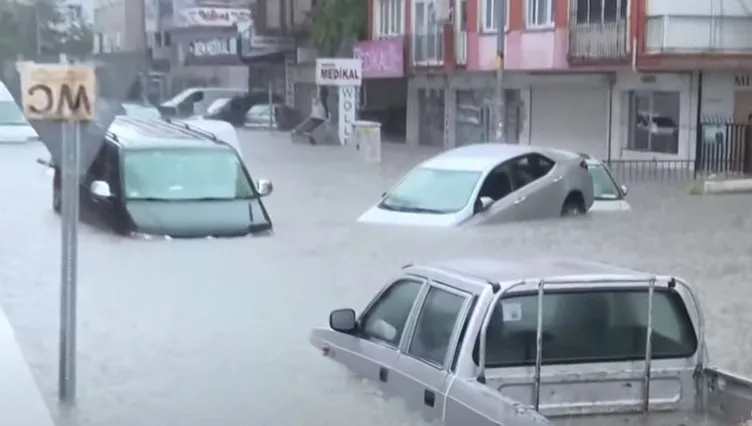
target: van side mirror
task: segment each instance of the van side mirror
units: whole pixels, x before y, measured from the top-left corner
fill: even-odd
[[[352,309],[338,309],[331,312],[329,318],[329,325],[333,330],[344,333],[353,333],[357,328],[356,312]]]
[[[90,186],[90,191],[93,196],[100,198],[111,198],[113,195],[111,191],[109,184],[104,181],[98,180],[92,182]]]
[[[264,179],[260,179],[257,184],[257,191],[261,197],[270,195],[273,191],[273,185],[271,181]]]

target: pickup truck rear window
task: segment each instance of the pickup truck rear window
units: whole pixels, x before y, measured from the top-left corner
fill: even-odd
[[[648,295],[646,290],[620,289],[603,291],[551,291],[544,294],[543,307],[543,364],[557,364],[626,361],[644,359],[645,353]],[[493,312],[488,332],[487,357],[487,368],[534,365],[536,353],[537,294],[522,294],[503,299]],[[696,334],[682,299],[674,290],[662,288],[655,291],[653,303],[653,359],[691,357],[697,349]],[[477,365],[479,345],[477,341],[473,356]]]

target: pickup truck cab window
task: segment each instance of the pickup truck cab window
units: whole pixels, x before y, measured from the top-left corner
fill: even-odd
[[[645,290],[616,289],[605,291],[550,291],[543,296],[543,346],[542,361],[544,365],[640,360],[645,358],[648,294]],[[535,365],[536,352],[537,294],[519,294],[504,298],[492,314],[488,332],[487,367],[492,368]],[[653,330],[652,359],[691,357],[697,349],[697,338],[689,316],[680,297],[673,289],[656,289],[653,302]],[[478,363],[478,344],[473,358]]]
[[[423,283],[416,279],[402,279],[395,282],[374,302],[361,319],[361,333],[364,338],[373,339],[384,342],[394,347],[398,346],[414,304],[417,298]]]
[[[437,287],[430,287],[417,320],[416,327],[408,349],[408,354],[441,368],[445,363],[452,340],[453,334],[468,297],[447,291]]]

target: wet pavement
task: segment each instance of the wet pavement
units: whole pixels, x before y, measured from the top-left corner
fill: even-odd
[[[250,424],[350,426],[355,418],[360,426],[421,424],[397,403],[373,396],[376,391],[318,355],[306,342],[309,328],[325,323],[330,308],[361,307],[405,262],[478,255],[512,258],[533,255],[582,256],[681,276],[696,284],[706,306],[711,360],[724,367],[752,375],[752,340],[745,330],[752,319],[752,285],[746,281],[752,272],[752,196],[734,196],[707,198],[691,197],[679,185],[633,184],[629,197],[635,212],[459,231],[389,228],[354,224],[354,219],[409,167],[432,151],[388,147],[383,165],[366,164],[341,148],[292,145],[286,137],[251,132],[241,137],[255,178],[272,178],[276,190],[266,202],[277,232],[271,237],[222,240],[137,241],[115,237],[84,226],[81,231],[79,301],[79,400],[76,410],[60,413],[55,402],[59,297],[59,220],[50,209],[50,177],[34,160],[45,152],[42,146],[0,147],[0,187],[5,203],[0,222],[0,304],[10,318],[37,381],[61,426],[209,425],[246,426]]]

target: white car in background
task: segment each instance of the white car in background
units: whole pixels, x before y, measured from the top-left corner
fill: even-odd
[[[627,187],[623,185],[618,185],[608,168],[600,161],[591,157],[590,155],[582,153],[581,155],[587,164],[589,172],[592,178],[594,190],[593,189],[594,203],[588,212],[606,212],[631,211],[631,207],[625,199],[628,191]]]
[[[32,142],[39,141],[38,135],[23,114],[23,113],[4,84],[0,83],[0,144],[11,144]]]
[[[637,114],[637,128],[654,135],[665,136],[670,136],[675,135],[678,131],[678,126],[672,117],[656,113],[652,113],[645,111],[639,111]]]

